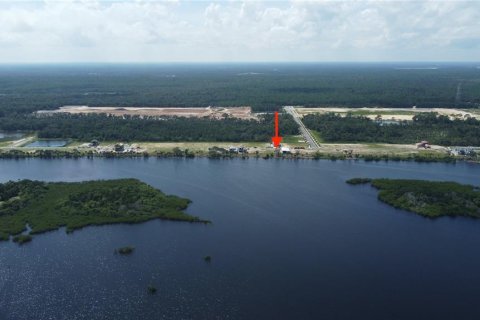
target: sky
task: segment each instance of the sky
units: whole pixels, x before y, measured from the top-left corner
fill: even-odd
[[[0,63],[137,62],[242,62],[383,61],[480,61],[480,1],[393,1],[389,0],[377,1],[217,1],[116,1],[17,1],[0,1]]]

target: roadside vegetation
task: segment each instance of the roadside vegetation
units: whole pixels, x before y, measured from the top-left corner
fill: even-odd
[[[26,230],[27,223],[31,228],[30,235],[57,229],[65,225],[67,232],[91,225],[98,225],[118,223],[138,223],[157,218],[171,220],[194,222],[206,222],[196,217],[189,215],[184,212],[190,201],[176,196],[167,195],[152,187],[135,179],[121,179],[117,180],[104,180],[72,183],[60,182],[50,183],[30,180],[12,181],[0,184],[0,238],[7,240],[9,235],[18,235]],[[19,242],[24,240],[23,235],[16,237]],[[130,248],[120,248],[126,252]]]
[[[444,182],[417,180],[383,179],[354,178],[346,182],[353,185],[360,184],[371,183],[372,186],[379,190],[378,199],[396,208],[407,210],[429,218],[435,218],[445,216],[462,216],[476,218],[480,218],[480,191],[478,187],[451,182]]]
[[[349,115],[343,117],[332,113],[323,115],[313,114],[307,115],[302,119],[305,125],[310,129],[317,131],[320,137],[326,142],[357,142],[380,143],[390,143],[411,144],[426,140],[431,144],[457,146],[480,146],[480,121],[475,119],[459,120],[451,120],[446,116],[440,116],[435,113],[424,113],[416,115],[412,121],[403,121],[398,124],[382,125],[365,117],[360,117]]]

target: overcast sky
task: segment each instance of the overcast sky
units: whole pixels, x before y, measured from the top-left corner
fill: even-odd
[[[0,63],[25,62],[160,62],[185,61],[214,62],[249,61],[480,61],[480,1],[435,1],[243,1],[201,2],[195,1],[0,1]]]

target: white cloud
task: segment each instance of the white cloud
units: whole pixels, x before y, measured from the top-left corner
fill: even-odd
[[[478,60],[480,52],[480,2],[473,1],[309,1],[272,2],[240,1],[216,2],[138,1],[78,1],[2,2],[0,6],[0,62],[133,61],[147,62],[154,61],[256,61],[280,60],[284,61],[365,60]]]

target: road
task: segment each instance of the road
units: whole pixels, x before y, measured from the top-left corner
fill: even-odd
[[[8,145],[9,148],[13,148],[20,147],[27,144],[31,142],[35,139],[35,136],[29,136],[24,138],[23,138],[19,140],[13,141],[12,144]]]
[[[285,105],[284,110],[292,116],[294,120],[299,126],[300,131],[303,136],[307,142],[309,144],[310,148],[315,150],[320,148],[319,144],[318,143],[315,138],[305,126],[302,121],[299,115],[296,111],[294,107],[290,106],[286,106]]]

